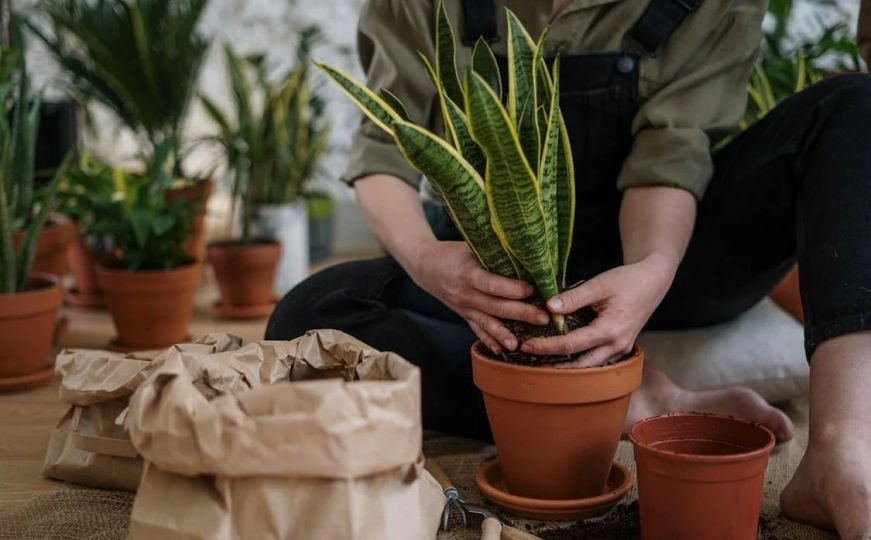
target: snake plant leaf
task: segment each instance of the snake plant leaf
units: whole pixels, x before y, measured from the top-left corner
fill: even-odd
[[[436,55],[435,61],[439,79],[444,86],[449,98],[458,104],[463,104],[463,94],[456,65],[455,46],[455,35],[444,5],[444,0],[440,0],[437,8],[436,23],[435,49]]]
[[[551,106],[551,100],[554,92],[552,79],[546,62],[544,58],[545,44],[549,32],[549,28],[545,28],[537,42],[533,60],[534,82],[536,97],[536,119],[538,123],[540,139],[539,149],[543,149],[547,128]]]
[[[538,167],[540,136],[536,117],[537,109],[535,85],[534,61],[536,56],[536,45],[515,14],[506,8],[508,32],[508,77],[509,81],[508,94],[508,114],[516,128],[520,142],[527,160],[534,170]]]
[[[393,93],[386,89],[381,89],[379,93],[383,100],[404,120],[409,121],[409,115],[406,108],[400,99]]]
[[[399,121],[394,124],[395,138],[406,159],[429,179],[439,192],[450,214],[461,233],[483,266],[490,271],[504,276],[517,278],[518,272],[490,224],[489,215],[483,181],[474,167],[453,148],[432,133],[409,122]]]
[[[460,106],[448,97],[446,91],[433,66],[425,56],[420,55],[430,79],[437,91],[441,110],[445,126],[446,140],[455,147],[480,175],[484,174],[486,162],[483,152],[479,146],[470,135],[466,116]]]
[[[483,78],[471,70],[467,75],[466,109],[469,115],[471,133],[482,147],[487,157],[487,167],[485,179],[485,190],[493,224],[505,247],[529,274],[545,301],[558,293],[554,260],[551,256],[546,222],[539,185],[522,149],[514,126],[498,97]]]
[[[390,105],[364,85],[358,82],[342,71],[324,63],[315,62],[315,65],[325,72],[339,87],[361,110],[370,120],[387,133],[392,134],[392,124],[403,119],[390,106]]]
[[[502,80],[497,61],[492,50],[483,38],[479,38],[473,49],[472,56],[472,69],[485,79],[500,99],[502,98]]]

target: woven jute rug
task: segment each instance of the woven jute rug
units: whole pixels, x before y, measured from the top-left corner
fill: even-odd
[[[0,539],[69,539],[110,540],[126,538],[128,523],[134,494],[81,488],[70,488],[35,498],[23,507],[0,516]],[[806,404],[795,404],[786,409],[797,426],[797,437],[789,443],[777,447],[772,455],[767,471],[759,536],[760,540],[836,540],[837,535],[786,520],[780,516],[778,502],[779,493],[791,477],[800,460],[807,442],[807,425]],[[513,525],[548,540],[629,540],[639,538],[637,492],[634,487],[623,503],[605,517],[583,522],[544,523],[506,517]],[[455,438],[428,436],[424,443],[425,454],[439,463],[469,503],[486,504],[474,484],[474,474],[481,462],[496,453],[494,448],[475,441]],[[479,522],[472,520],[465,529],[456,518],[451,521],[451,530],[440,533],[438,540],[463,540],[480,538]],[[630,443],[621,441],[616,459],[626,465],[634,475],[635,467]]]

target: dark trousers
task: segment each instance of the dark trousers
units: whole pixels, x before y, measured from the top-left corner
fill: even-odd
[[[698,208],[698,217],[692,240],[669,293],[649,322],[648,329],[677,329],[711,325],[732,319],[757,303],[773,288],[797,260],[801,270],[801,290],[805,313],[808,358],[819,344],[838,335],[871,329],[871,75],[845,75],[826,80],[790,98],[714,155],[715,175]],[[416,285],[393,259],[389,258],[343,264],[316,274],[289,293],[277,307],[268,324],[266,339],[290,339],[316,328],[337,328],[381,349],[394,351],[421,367],[423,379],[423,414],[425,427],[461,436],[489,439],[489,430],[480,393],[472,386],[469,348],[476,338],[464,321]],[[619,239],[602,248],[619,260]],[[443,236],[451,236],[448,227],[438,223],[435,228]]]

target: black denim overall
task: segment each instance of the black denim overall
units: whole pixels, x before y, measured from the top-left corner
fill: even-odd
[[[808,358],[822,341],[844,334],[871,329],[871,140],[871,76],[851,75],[829,79],[791,97],[713,156],[715,172],[704,198],[700,201],[694,234],[670,291],[647,325],[647,329],[677,329],[705,326],[728,321],[757,304],[799,260]],[[489,440],[490,436],[482,399],[472,383],[469,349],[476,338],[464,320],[418,286],[391,257],[342,264],[317,273],[290,292],[275,309],[266,329],[266,339],[293,339],[314,328],[339,328],[378,349],[395,351],[422,368],[424,427],[446,433]],[[577,209],[569,278],[586,279],[622,263],[618,221],[621,192],[615,187],[618,173],[632,145],[630,126],[639,105],[638,86],[639,55],[628,52],[562,56],[560,100],[575,157]],[[702,0],[654,0],[630,33],[640,52],[654,53],[684,19]],[[466,40],[496,39],[493,0],[466,0]],[[442,209],[429,207],[427,215],[439,239],[460,239],[456,230]]]

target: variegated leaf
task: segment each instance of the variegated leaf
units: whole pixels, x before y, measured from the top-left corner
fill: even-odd
[[[463,103],[463,95],[456,66],[455,45],[455,37],[453,29],[445,9],[444,0],[440,0],[437,8],[435,46],[436,54],[435,62],[438,76],[448,95],[457,104]]]
[[[539,153],[540,136],[536,116],[537,110],[534,65],[536,45],[515,14],[506,8],[508,32],[508,76],[509,80],[508,97],[508,113],[517,131],[520,143],[527,160],[533,168],[537,168]]]
[[[502,98],[502,80],[497,61],[490,47],[483,38],[479,38],[474,47],[472,55],[472,69],[485,79],[500,99]]]
[[[365,86],[352,78],[344,72],[324,63],[315,62],[315,65],[325,72],[339,87],[361,110],[369,119],[387,133],[392,133],[392,123],[403,119],[384,100]]]
[[[400,99],[393,93],[385,89],[381,89],[379,93],[384,101],[404,120],[409,121],[409,115],[406,108]]]

